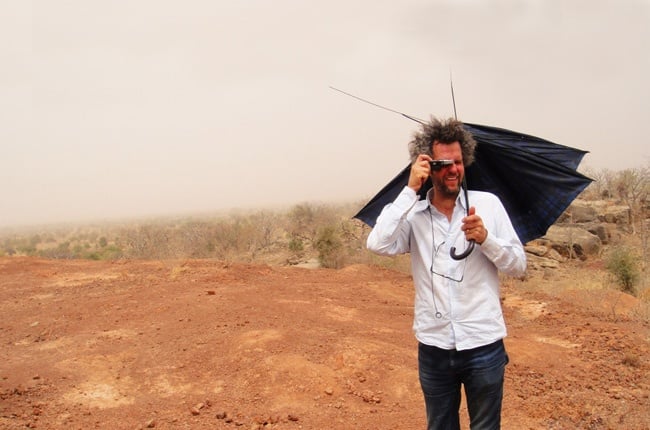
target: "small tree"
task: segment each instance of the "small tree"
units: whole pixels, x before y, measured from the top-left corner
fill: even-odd
[[[614,179],[615,177],[615,173],[607,169],[600,169],[598,170],[587,168],[584,173],[588,177],[592,178],[593,181],[582,194],[581,197],[590,200],[595,200],[611,198]]]
[[[292,237],[298,237],[303,241],[312,242],[314,239],[316,227],[315,217],[316,219],[315,208],[309,204],[300,204],[293,207],[288,214],[288,219],[289,223],[288,230]]]

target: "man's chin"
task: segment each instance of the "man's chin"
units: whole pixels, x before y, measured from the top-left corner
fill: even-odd
[[[444,183],[442,188],[446,194],[453,195],[457,195],[460,191],[461,187],[459,182],[451,184]]]
[[[439,182],[435,184],[436,191],[442,195],[449,197],[455,197],[459,194],[461,187],[459,182],[450,186],[443,182]]]
[[[450,197],[455,197],[459,194],[460,190],[460,187],[458,186],[451,188],[446,186],[442,188],[443,195],[444,194]]]

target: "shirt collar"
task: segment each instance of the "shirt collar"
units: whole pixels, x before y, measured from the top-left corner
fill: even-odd
[[[460,206],[463,210],[466,213],[468,209],[466,206],[464,196],[464,192],[462,188],[461,189],[457,196],[455,206]],[[426,198],[427,206],[423,209],[430,208],[435,209],[435,208],[431,202],[431,195],[434,191],[433,187],[427,191]]]

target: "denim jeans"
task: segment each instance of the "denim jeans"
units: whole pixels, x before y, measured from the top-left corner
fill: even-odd
[[[505,366],[509,362],[502,339],[491,344],[468,350],[459,351],[442,349],[420,343],[418,350],[419,376],[425,400],[428,430],[460,430],[459,411],[461,399],[461,383],[464,387],[470,421],[470,429],[475,430],[500,429],[501,411]]]

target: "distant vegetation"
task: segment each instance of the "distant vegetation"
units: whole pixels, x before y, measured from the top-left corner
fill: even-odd
[[[302,203],[283,211],[262,210],[209,217],[172,218],[124,223],[0,230],[0,256],[22,255],[49,258],[106,260],[129,259],[174,259],[207,258],[236,261],[294,265],[309,262],[318,262],[322,267],[337,268],[356,263],[378,264],[408,272],[408,258],[383,258],[370,253],[365,248],[365,241],[370,228],[352,217],[366,202],[333,205]],[[635,252],[612,253],[608,267],[625,290],[632,288],[639,274],[646,270],[647,252],[649,171],[647,167],[614,172],[605,170],[584,172],[596,180],[580,197],[589,200],[613,200],[630,206],[633,217],[630,228],[640,244]]]
[[[284,211],[271,211],[265,210],[208,217],[165,218],[124,223],[112,223],[0,230],[0,256],[18,255],[60,259],[116,260],[121,259],[177,259],[208,258],[235,261],[293,265],[312,261],[324,267],[337,268],[356,263],[376,263],[383,260],[365,250],[365,239],[369,230],[367,226],[352,217],[365,202],[359,202],[352,204],[327,205],[304,202]],[[400,263],[383,258],[385,266],[397,267]]]

